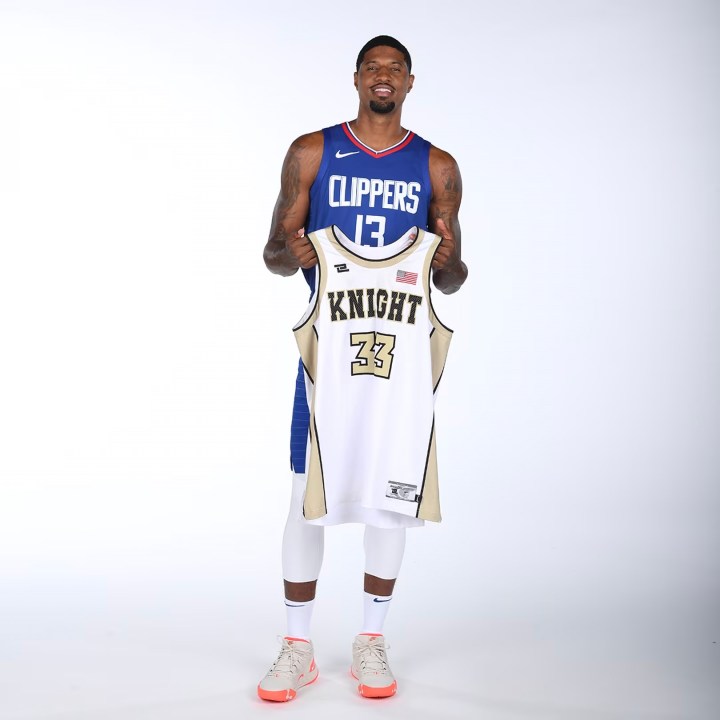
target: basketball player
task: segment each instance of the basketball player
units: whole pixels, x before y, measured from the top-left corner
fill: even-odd
[[[452,156],[401,126],[401,108],[414,83],[410,54],[405,46],[393,37],[382,35],[369,40],[358,53],[354,82],[360,100],[356,119],[299,137],[290,145],[281,172],[281,186],[264,252],[264,262],[271,272],[288,277],[301,268],[313,290],[318,256],[309,233],[333,226],[357,245],[381,247],[402,238],[413,226],[442,237],[432,257],[432,282],[444,294],[457,292],[467,277],[467,266],[461,261],[459,214],[462,187],[459,168]],[[387,659],[383,628],[404,553],[406,528],[423,524],[423,520],[396,512],[357,507],[343,517],[327,515],[309,521],[303,513],[309,416],[303,365],[299,364],[291,434],[291,462],[293,477],[291,505],[283,536],[282,563],[288,627],[279,656],[257,688],[260,698],[282,702],[294,698],[298,689],[318,678],[310,632],[310,623],[324,548],[324,525],[340,522],[364,522],[365,529],[364,619],[352,646],[352,674],[358,681],[358,690],[364,697],[389,697],[398,689]]]

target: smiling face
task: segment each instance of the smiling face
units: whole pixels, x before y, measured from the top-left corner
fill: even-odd
[[[367,51],[360,65],[359,71],[354,74],[354,82],[360,98],[361,105],[367,105],[373,113],[386,114],[393,112],[396,108],[400,108],[407,94],[412,87],[414,78],[409,72],[402,52],[394,48],[385,46],[377,46]]]

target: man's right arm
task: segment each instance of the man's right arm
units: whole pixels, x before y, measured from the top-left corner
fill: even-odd
[[[269,237],[264,249],[263,256],[266,266],[271,272],[285,276],[294,274],[299,267],[308,268],[316,264],[317,260],[315,252],[311,244],[303,235],[310,204],[309,191],[318,171],[323,151],[323,135],[322,130],[298,137],[289,148],[284,161],[281,176],[281,189],[274,209]]]

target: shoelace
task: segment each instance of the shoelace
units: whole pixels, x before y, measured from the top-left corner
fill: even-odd
[[[359,647],[360,670],[381,673],[388,672],[389,669],[385,652],[385,647],[377,644],[374,640],[370,640],[367,644],[364,644]]]
[[[306,661],[308,652],[297,648],[295,643],[291,643],[283,638],[281,651],[277,659],[270,670],[271,673],[290,676],[294,675],[301,663]]]

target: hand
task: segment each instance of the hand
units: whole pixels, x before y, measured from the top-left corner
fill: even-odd
[[[317,256],[314,248],[305,235],[304,228],[301,228],[290,238],[286,242],[286,248],[302,269],[309,269],[318,263]]]
[[[432,261],[432,269],[440,269],[446,266],[451,258],[454,254],[456,245],[454,237],[441,218],[437,218],[435,224],[434,232],[442,237],[442,241],[438,246]]]

